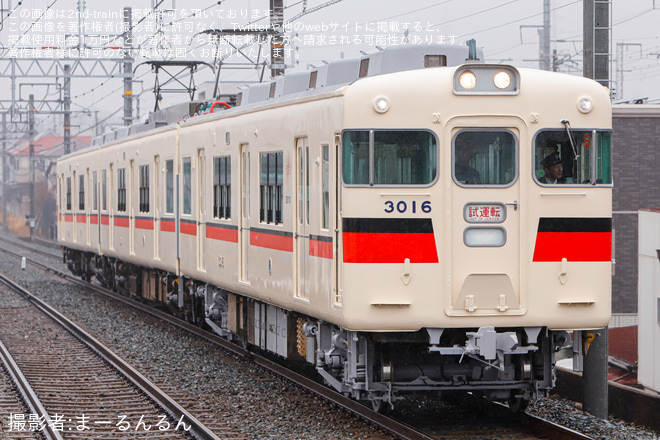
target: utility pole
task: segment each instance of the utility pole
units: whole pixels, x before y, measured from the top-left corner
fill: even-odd
[[[124,116],[123,118],[125,126],[130,126],[133,120],[132,109],[132,91],[133,69],[133,60],[131,52],[132,46],[132,7],[125,7],[123,10],[123,19],[125,28],[125,32],[123,37],[124,43],[124,58],[125,60],[123,65],[124,69]]]
[[[624,69],[624,50],[629,46],[639,46],[640,54],[640,58],[642,54],[642,43],[617,43],[616,68],[616,91],[615,95],[617,99],[623,99],[624,97],[623,93],[624,87],[624,72],[630,72],[630,69]]]
[[[583,76],[597,81],[602,85],[611,89],[610,70],[610,49],[611,27],[610,22],[611,0],[583,0]],[[582,337],[574,339],[574,344],[580,344],[584,347],[583,390],[583,406],[584,410],[601,419],[608,419],[608,327],[601,329],[581,332]]]
[[[283,14],[284,9],[283,0],[270,0],[270,24],[273,32],[271,36],[271,76],[274,78],[284,74],[285,70],[284,41],[283,27],[284,23]]]
[[[71,102],[70,95],[71,78],[70,65],[66,64],[64,68],[63,105],[64,109],[64,155],[71,153],[71,115],[70,106]]]
[[[583,76],[597,81],[602,85],[609,88],[611,83],[609,66],[610,62],[610,49],[611,27],[610,22],[611,0],[583,0]]]
[[[6,120],[7,114],[2,112],[2,130],[3,134],[2,143],[2,176],[3,188],[2,195],[3,199],[2,203],[3,217],[3,231],[8,232],[7,217],[7,170],[8,172],[6,152],[7,132]]]
[[[30,94],[29,97],[28,118],[29,134],[29,180],[30,178],[29,186],[30,208],[28,220],[28,224],[30,231],[30,240],[33,240],[34,226],[35,202],[35,168],[34,157],[35,153],[34,151],[35,139],[34,118],[34,114],[36,111],[34,108],[34,95]]]
[[[540,41],[539,68],[542,70],[551,71],[551,60],[550,37],[550,0],[543,0],[543,26],[540,33]]]

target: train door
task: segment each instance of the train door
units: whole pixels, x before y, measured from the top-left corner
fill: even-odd
[[[204,149],[198,149],[197,165],[198,167],[197,180],[197,197],[198,225],[199,225],[197,233],[197,264],[198,270],[205,271],[204,254],[204,245],[206,236],[205,229],[206,222],[205,215],[205,193],[206,195],[205,166]]]
[[[525,207],[520,203],[519,162],[519,143],[521,128],[514,123],[499,126],[508,128],[456,128],[452,133],[451,148],[452,262],[452,293],[450,314],[467,316],[474,315],[523,314],[520,296],[520,225],[521,213]],[[468,121],[471,127],[482,125],[477,121]]]
[[[250,215],[249,211],[250,201],[250,156],[248,144],[242,144],[239,149],[240,153],[239,158],[240,158],[239,187],[241,192],[240,197],[239,232],[239,282],[249,283],[248,272],[248,255],[250,235]]]
[[[334,233],[334,278],[333,288],[334,296],[334,304],[338,305],[342,303],[342,298],[341,294],[342,290],[342,277],[341,270],[342,266],[340,257],[343,253],[341,246],[341,227],[342,223],[341,216],[342,209],[341,202],[341,194],[342,186],[340,172],[340,156],[341,146],[340,142],[341,138],[341,134],[336,134],[334,152],[329,152],[329,157],[332,157],[334,166],[328,165],[333,171],[332,175],[334,180],[334,185],[331,186],[332,189],[329,195],[330,204],[329,208],[335,224],[330,226]]]
[[[154,156],[153,189],[154,187],[153,196],[153,216],[154,220],[153,237],[154,245],[153,256],[156,260],[160,259],[159,254],[160,223],[160,206],[159,204],[160,200],[159,193],[160,195],[159,180],[160,171],[159,164],[159,156]]]
[[[91,243],[91,220],[92,214],[91,205],[90,201],[92,192],[94,191],[94,187],[90,183],[90,170],[91,169],[87,168],[84,178],[85,182],[83,187],[81,191],[83,192],[84,205],[86,217],[85,231],[86,231],[85,238],[85,242],[88,247]],[[88,186],[89,190],[86,192],[84,186]]]
[[[77,173],[73,170],[72,189],[72,214],[73,212],[72,221],[73,229],[72,240],[74,243],[78,241],[78,231],[77,212],[80,194],[78,189],[78,199],[77,201],[75,195],[77,192],[76,184],[80,185],[77,179]]]
[[[109,167],[108,177],[109,181],[108,192],[108,214],[109,222],[108,226],[109,234],[109,240],[108,247],[114,251],[114,214],[115,210],[114,201],[114,183],[115,181],[114,168],[113,164],[110,164]]]
[[[307,138],[298,138],[296,141],[296,181],[297,185],[296,196],[296,219],[295,226],[296,230],[294,236],[295,268],[294,279],[296,283],[295,294],[296,298],[308,299],[308,267],[310,239],[309,234],[309,221],[310,217],[309,206],[309,191],[310,187],[309,164],[309,147],[307,142]]]
[[[130,160],[129,165],[128,185],[128,189],[126,192],[126,201],[128,210],[129,218],[129,250],[130,254],[135,254],[135,215],[133,203],[133,188],[135,188],[134,169],[134,160]]]

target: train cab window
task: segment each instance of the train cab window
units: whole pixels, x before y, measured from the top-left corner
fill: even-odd
[[[166,180],[165,178],[166,184],[166,213],[170,214],[174,214],[174,169],[173,160],[166,160]]]
[[[283,178],[283,152],[277,152],[275,153],[260,154],[260,161],[261,168],[260,179],[260,222],[265,223],[281,224],[283,222],[282,215],[282,210],[283,194],[282,190]]]
[[[78,208],[81,212],[85,210],[85,176],[80,174],[79,179],[79,204]]]
[[[342,158],[344,183],[348,185],[379,185],[386,186],[429,185],[435,181],[437,174],[437,140],[432,132],[421,130],[364,130],[354,131],[343,132]]]
[[[188,157],[183,159],[183,214],[191,214],[192,212],[191,199],[192,201],[192,161],[190,157]]]
[[[476,186],[509,186],[515,181],[517,174],[516,138],[511,132],[504,130],[491,130],[465,130],[458,133],[454,138],[452,159],[453,163],[452,171],[454,180],[458,185],[467,187]]]
[[[213,209],[213,215],[215,218],[226,219],[231,219],[231,156],[226,156],[224,157],[218,157],[214,158],[214,162]]]
[[[72,192],[71,181],[71,177],[67,177],[66,180],[66,210],[70,211],[72,208]]]
[[[117,169],[117,212],[126,212],[126,187],[125,172],[125,168]]]
[[[566,184],[571,185],[608,185],[612,184],[611,159],[611,132],[596,130],[577,130],[567,129],[546,130],[537,134],[535,139],[534,174],[536,181],[542,185]]]

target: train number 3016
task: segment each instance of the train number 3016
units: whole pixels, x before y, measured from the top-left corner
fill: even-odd
[[[418,210],[424,213],[430,213],[432,209],[430,201],[426,201],[419,204],[415,201],[410,202],[402,201],[395,202],[393,201],[384,201],[385,206],[384,211],[387,213],[392,213],[396,211],[399,213],[405,213],[410,209],[413,214],[417,213]]]

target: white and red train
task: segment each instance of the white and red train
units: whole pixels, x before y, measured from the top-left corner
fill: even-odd
[[[104,285],[146,300],[167,304],[189,321],[210,326],[216,332],[292,359],[307,360],[334,389],[382,408],[409,391],[470,391],[519,406],[546,394],[554,385],[554,351],[569,340],[567,330],[605,327],[610,319],[611,233],[611,109],[608,91],[591,80],[562,74],[466,61],[469,49],[457,46],[400,46],[354,60],[340,60],[313,71],[296,72],[239,93],[237,106],[136,133],[136,126],[98,145],[58,160],[59,239],[71,271],[85,278],[97,277]]]

